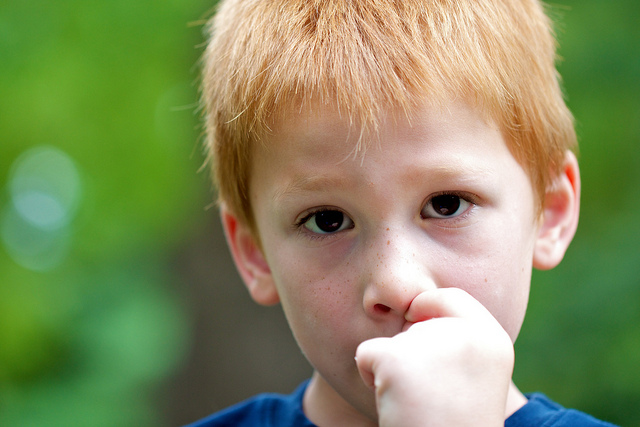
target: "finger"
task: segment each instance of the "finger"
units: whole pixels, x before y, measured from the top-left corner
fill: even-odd
[[[466,292],[458,288],[441,288],[423,292],[416,296],[412,301],[405,315],[406,320],[410,323],[415,323],[420,322],[434,318],[451,317],[468,318],[476,319],[480,321],[495,320],[489,311],[478,301]]]
[[[380,338],[370,339],[361,343],[357,348],[355,357],[357,368],[364,383],[371,388],[375,388],[375,378],[376,364],[379,359],[380,352],[384,350],[389,338]]]

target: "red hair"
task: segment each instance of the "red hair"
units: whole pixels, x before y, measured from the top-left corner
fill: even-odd
[[[218,12],[208,25],[210,38],[204,57],[202,97],[206,121],[206,149],[221,201],[244,223],[253,229],[254,223],[249,196],[252,148],[269,130],[270,123],[276,122],[292,107],[311,108],[314,103],[333,104],[346,118],[360,125],[364,135],[376,130],[384,113],[400,111],[409,118],[424,101],[443,105],[454,98],[468,99],[501,128],[513,155],[529,174],[541,208],[545,190],[562,165],[565,151],[577,145],[573,119],[564,102],[555,65],[556,46],[550,19],[545,15],[542,4],[535,0],[246,0],[228,0],[220,3]],[[365,138],[361,138],[356,150],[362,149]]]

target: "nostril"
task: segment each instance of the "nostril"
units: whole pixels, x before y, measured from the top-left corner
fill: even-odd
[[[391,309],[391,308],[383,304],[375,304],[374,309],[376,312],[381,313],[388,313]]]

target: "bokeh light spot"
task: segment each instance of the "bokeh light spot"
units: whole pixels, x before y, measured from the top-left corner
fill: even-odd
[[[81,182],[77,167],[72,159],[64,152],[53,147],[45,146],[39,146],[25,152],[15,161],[9,180],[10,196],[17,212],[36,227],[44,229],[55,229],[63,227],[69,224],[75,215],[81,196]]]
[[[25,268],[39,271],[52,269],[61,263],[67,254],[70,246],[71,226],[81,201],[82,189],[80,174],[73,160],[61,150],[48,146],[40,146],[28,150],[18,157],[12,166],[8,182],[10,200],[3,210],[0,227],[0,236],[5,247],[14,260]]]

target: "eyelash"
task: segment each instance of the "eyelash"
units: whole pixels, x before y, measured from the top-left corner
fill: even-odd
[[[295,222],[295,229],[301,234],[303,234],[307,237],[314,240],[320,240],[330,238],[335,236],[340,233],[331,233],[323,234],[315,233],[307,229],[304,225],[315,215],[322,212],[329,211],[335,211],[342,212],[345,216],[350,218],[343,210],[336,207],[328,206],[323,206],[321,207],[314,208],[306,213],[300,219]]]
[[[444,218],[429,218],[423,217],[423,219],[428,219],[438,221],[446,221],[447,224],[454,225],[459,222],[467,219],[475,211],[475,207],[479,205],[479,197],[475,194],[463,191],[443,191],[429,195],[422,204],[421,212],[434,199],[441,196],[455,196],[467,202],[471,205],[466,211],[454,217]]]

